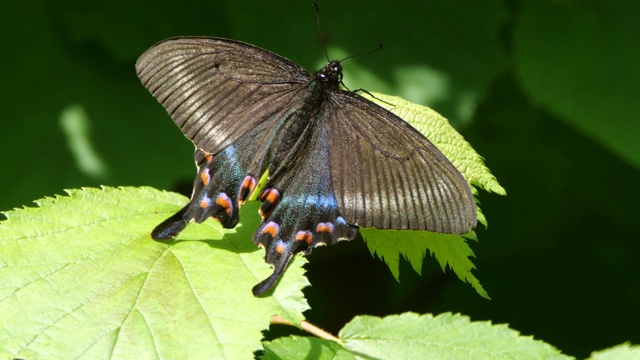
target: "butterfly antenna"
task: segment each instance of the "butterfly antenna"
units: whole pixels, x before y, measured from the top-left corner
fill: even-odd
[[[339,61],[339,62],[343,62],[344,61],[352,58],[366,55],[380,50],[383,48],[383,45],[380,43],[377,48],[362,53],[351,55],[340,60]]]
[[[327,60],[328,62],[332,61],[329,58],[328,54],[324,40],[324,37],[322,33],[320,22],[320,12],[318,4],[314,2],[311,4],[314,6],[316,13],[317,30],[324,53]]]

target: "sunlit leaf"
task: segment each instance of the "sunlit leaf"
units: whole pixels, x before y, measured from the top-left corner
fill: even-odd
[[[277,314],[296,323],[303,318],[301,313],[308,308],[300,290],[308,284],[301,267],[305,260],[297,256],[272,295],[261,298],[254,297],[250,289],[272,271],[250,239],[259,218],[255,206],[247,205],[244,209],[246,222],[235,230],[224,229],[214,221],[188,227],[177,240],[168,243],[155,241],[149,235],[152,228],[186,203],[184,196],[145,188],[105,188],[68,191],[69,195],[43,199],[37,202],[40,207],[14,210],[5,213],[8,219],[0,223],[0,315],[0,358],[46,358],[107,357],[111,356],[145,358],[252,358],[253,351],[260,348],[261,332],[268,328],[271,315]]]

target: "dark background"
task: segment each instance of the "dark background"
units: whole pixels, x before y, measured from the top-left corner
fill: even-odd
[[[483,157],[508,193],[507,198],[481,191],[479,200],[491,226],[478,230],[479,242],[472,244],[477,275],[493,300],[483,299],[450,272],[443,274],[434,260],[427,261],[421,278],[406,263],[401,269],[401,284],[396,283],[384,263],[371,257],[362,240],[318,250],[311,256],[307,274],[313,286],[305,291],[312,307],[307,319],[335,333],[356,314],[385,315],[407,311],[423,313],[460,312],[474,319],[508,324],[521,332],[549,342],[568,354],[579,356],[626,341],[640,343],[640,273],[638,269],[640,181],[640,42],[640,1],[494,1],[470,2],[430,1],[331,1],[320,1],[324,39],[332,59],[365,52],[383,42],[384,50],[344,62],[346,85],[399,96],[430,106],[447,117]],[[306,1],[112,1],[1,1],[0,6],[1,55],[0,60],[1,127],[0,210],[32,204],[31,200],[62,193],[65,188],[105,185],[146,185],[173,190],[193,178],[192,147],[135,76],[134,60],[150,45],[169,36],[200,35],[228,37],[262,46],[316,71],[325,61],[311,4]]]

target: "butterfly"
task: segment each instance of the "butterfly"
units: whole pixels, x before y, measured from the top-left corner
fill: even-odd
[[[222,38],[182,37],[161,41],[142,54],[136,64],[137,74],[142,83],[163,106],[185,135],[196,147],[194,156],[198,171],[189,203],[154,229],[151,235],[156,240],[174,238],[192,221],[200,223],[211,217],[217,220],[226,228],[234,228],[239,220],[239,208],[256,188],[257,180],[266,170],[270,176],[259,194],[261,222],[253,237],[254,243],[265,249],[265,261],[273,266],[273,273],[251,289],[256,297],[262,295],[276,284],[294,255],[301,252],[308,254],[318,245],[332,245],[341,240],[352,240],[357,236],[359,227],[406,230],[426,230],[439,233],[464,234],[474,228],[477,220],[475,202],[469,186],[461,174],[434,145],[410,125],[388,110],[341,86],[343,77],[341,61],[331,61],[314,73],[279,55],[246,43]]]

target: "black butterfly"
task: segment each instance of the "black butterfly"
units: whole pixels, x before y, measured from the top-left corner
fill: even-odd
[[[238,209],[256,187],[256,180],[268,168],[269,178],[260,195],[262,223],[254,235],[254,243],[266,249],[265,261],[274,266],[274,273],[253,288],[254,295],[259,296],[274,286],[294,254],[301,252],[309,254],[314,247],[352,239],[357,235],[358,226],[382,229],[419,230],[456,234],[465,234],[476,226],[476,207],[470,188],[460,173],[430,141],[399,117],[355,93],[340,88],[343,75],[341,63],[333,60],[313,75],[290,60],[258,47],[229,39],[192,37],[167,39],[151,47],[136,62],[136,71],[143,84],[165,108],[183,132],[196,145],[195,158],[198,169],[190,202],[175,214],[156,227],[151,234],[154,239],[174,238],[192,219],[199,223],[213,216],[226,228],[233,228],[239,222]]]

